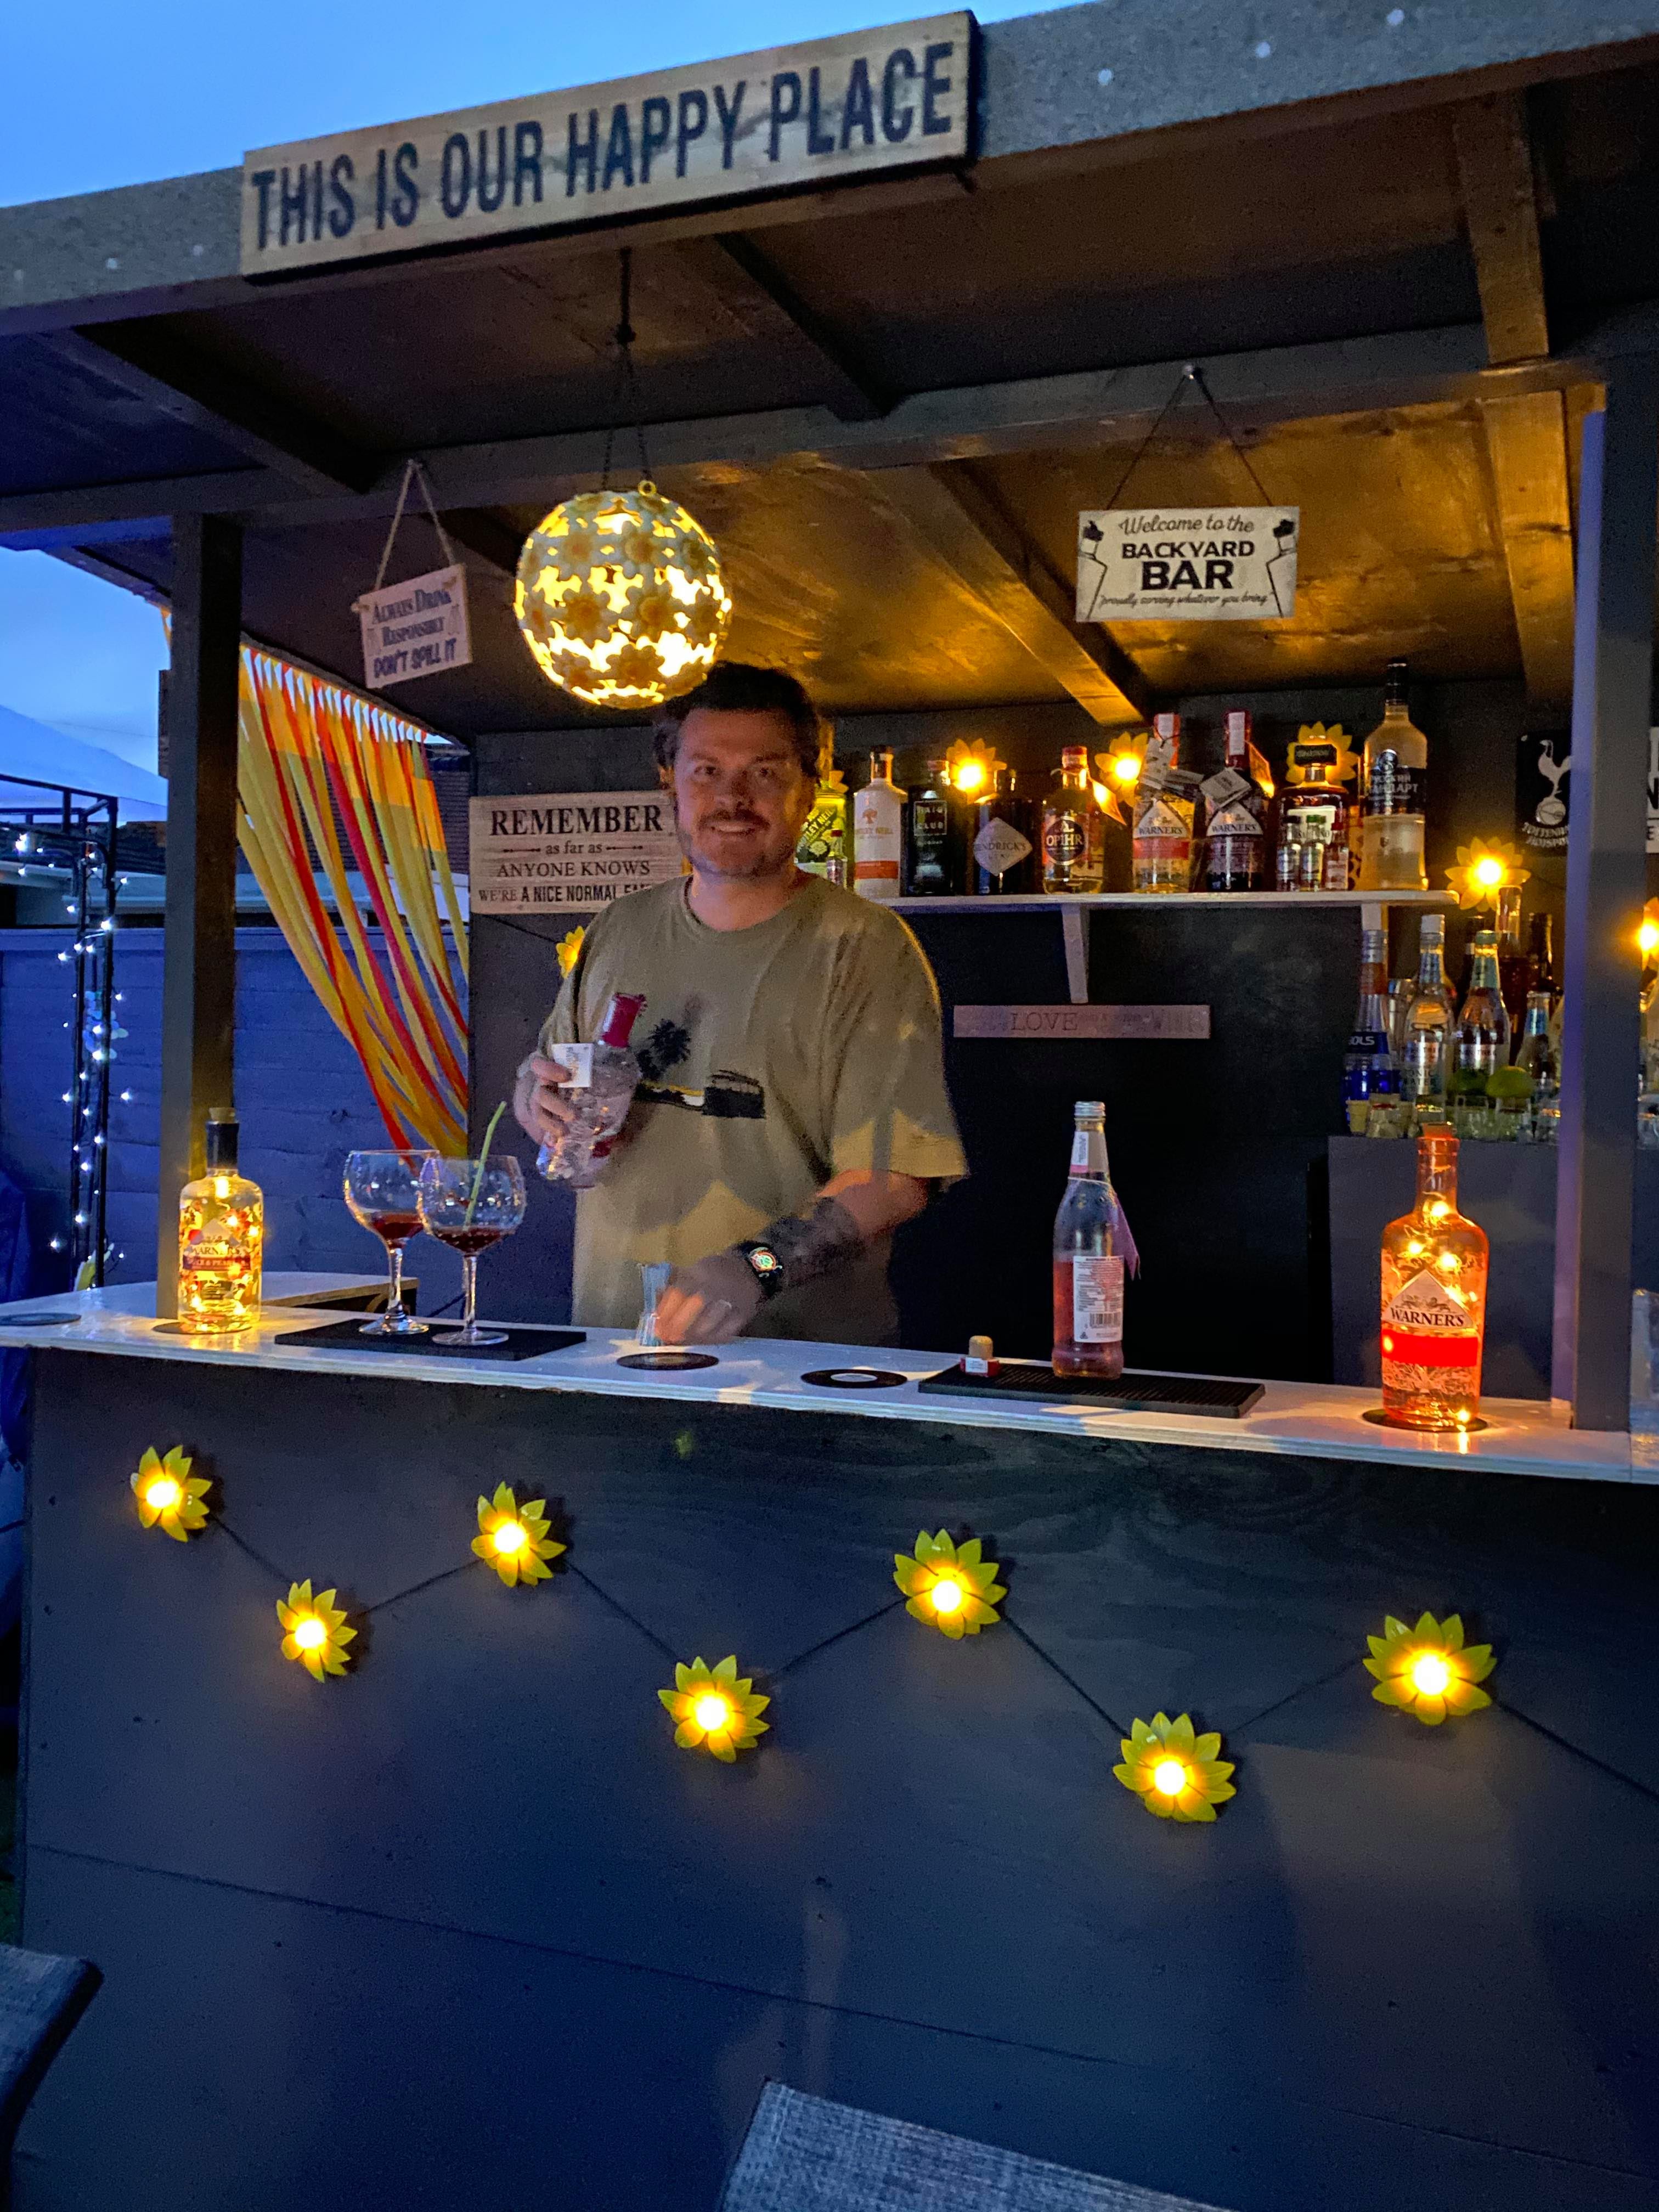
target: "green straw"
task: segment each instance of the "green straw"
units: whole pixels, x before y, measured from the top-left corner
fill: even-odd
[[[487,1128],[464,1219],[464,1226],[471,1226],[480,1194],[483,1173],[495,1133],[507,1102],[504,1100],[497,1105]]]

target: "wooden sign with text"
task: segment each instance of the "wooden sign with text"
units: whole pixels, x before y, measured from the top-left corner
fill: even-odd
[[[246,276],[272,275],[354,258],[419,251],[823,185],[849,177],[968,160],[971,151],[973,16],[959,11],[874,30],[252,152],[243,167],[240,269]]]
[[[957,1038],[1031,1042],[1089,1040],[1129,1041],[1204,1041],[1211,1036],[1211,1010],[1207,1005],[1048,1005],[957,1006],[953,1014],[953,1034]]]
[[[660,790],[472,798],[470,806],[469,881],[471,910],[476,915],[589,912],[624,895],[680,878],[684,868],[669,797]]]

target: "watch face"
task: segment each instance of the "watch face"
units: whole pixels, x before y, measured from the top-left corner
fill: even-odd
[[[782,1263],[775,1253],[765,1248],[754,1248],[749,1254],[750,1263],[757,1273],[765,1279],[782,1273]]]

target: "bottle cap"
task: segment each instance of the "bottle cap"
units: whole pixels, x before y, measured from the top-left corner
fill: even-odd
[[[1080,1101],[1074,1104],[1074,1121],[1080,1124],[1087,1121],[1097,1120],[1103,1121],[1105,1110],[1103,1101]]]
[[[970,1337],[968,1346],[968,1357],[972,1359],[988,1363],[994,1357],[994,1340],[989,1335],[976,1334]]]
[[[1419,928],[1419,943],[1425,947],[1443,943],[1446,920],[1440,915],[1425,915],[1421,918]]]
[[[1474,946],[1476,951],[1496,950],[1497,938],[1494,930],[1484,928],[1476,932],[1474,938]]]
[[[1229,747],[1236,750],[1249,742],[1252,730],[1252,718],[1248,710],[1228,710],[1225,719],[1225,733]]]
[[[1086,768],[1088,763],[1088,752],[1086,747],[1067,747],[1062,749],[1061,758],[1062,769],[1073,770]]]
[[[215,1108],[209,1110],[204,1130],[204,1159],[208,1170],[236,1169],[238,1163],[240,1126],[234,1109],[229,1108]]]
[[[1164,712],[1154,714],[1153,727],[1157,735],[1163,738],[1175,738],[1179,736],[1182,718],[1177,712]]]
[[[642,994],[615,994],[609,1000],[598,1041],[617,1048],[624,1048],[628,1046],[633,1025],[647,1000]]]

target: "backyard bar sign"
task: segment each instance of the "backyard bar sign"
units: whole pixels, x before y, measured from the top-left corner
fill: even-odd
[[[244,157],[240,267],[245,275],[274,274],[367,256],[381,256],[776,191],[863,174],[968,159],[970,151],[972,16],[961,12],[713,63],[260,150]]]
[[[1295,612],[1299,511],[1297,507],[1200,507],[1085,511],[1079,517],[1077,619],[1081,622],[1282,619]]]
[[[669,799],[661,789],[474,799],[470,802],[469,878],[471,911],[487,914],[590,912],[626,894],[679,878],[684,870]]]

